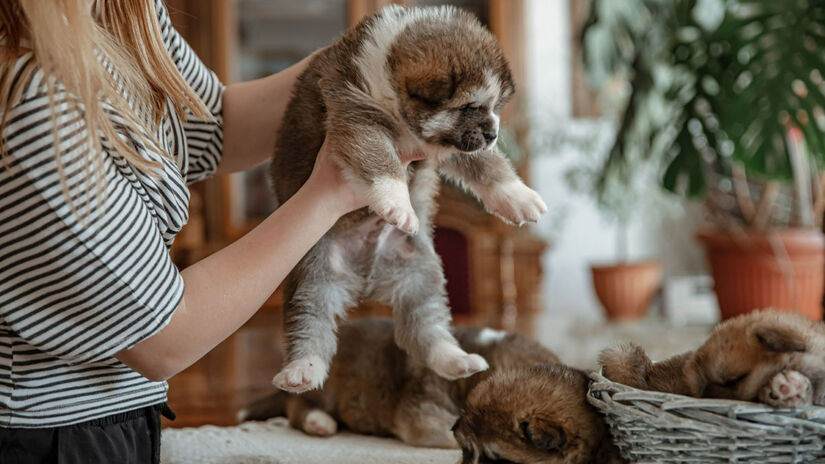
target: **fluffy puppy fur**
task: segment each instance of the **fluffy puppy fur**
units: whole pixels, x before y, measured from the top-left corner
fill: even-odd
[[[527,338],[489,329],[454,327],[455,335],[464,349],[482,354],[489,360],[492,370],[464,379],[449,381],[414,363],[393,341],[393,323],[385,319],[361,319],[342,324],[338,351],[332,363],[329,378],[322,389],[297,395],[279,392],[257,401],[239,414],[239,419],[260,420],[286,414],[292,426],[312,435],[327,436],[335,433],[340,424],[357,433],[396,437],[411,445],[431,447],[462,448],[464,463],[501,462],[546,463],[574,463],[609,462],[595,456],[617,456],[600,416],[586,401],[587,377],[585,373],[561,364],[553,353]]]
[[[440,173],[475,194],[490,212],[516,224],[536,220],[547,209],[540,197],[523,183],[495,146],[500,110],[515,91],[510,72],[497,41],[471,14],[451,7],[413,8],[389,7],[362,22],[313,59],[297,81],[277,141],[270,173],[278,201],[288,200],[308,178],[324,139],[343,174],[366,192],[370,206],[346,215],[315,245],[285,281],[285,325],[289,362],[272,381],[277,387],[297,393],[321,386],[336,348],[336,320],[345,316],[346,309],[366,299],[393,305],[397,345],[447,379],[463,378],[488,367],[483,357],[461,351],[449,330],[450,318],[440,260],[433,248],[431,225]],[[421,153],[427,158],[403,168],[399,155]]]
[[[462,449],[462,464],[495,463],[567,464],[612,464],[624,462],[609,435],[601,416],[586,401],[589,379],[584,372],[559,364],[545,364],[527,368],[511,369],[493,373],[491,377],[480,383],[469,394],[454,429],[455,436]]]
[[[654,364],[639,346],[626,345],[619,349],[611,349],[601,352],[600,361],[605,377],[636,388],[675,393],[697,397],[719,398],[761,402],[776,407],[800,407],[813,404],[825,406],[825,328],[822,323],[814,322],[801,315],[775,310],[761,310],[733,318],[718,325],[704,344],[695,351],[682,354]]]

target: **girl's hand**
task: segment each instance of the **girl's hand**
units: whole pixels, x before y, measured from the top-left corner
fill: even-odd
[[[368,205],[367,199],[366,185],[360,185],[347,179],[342,175],[340,167],[333,161],[326,140],[319,151],[312,173],[306,184],[307,187],[320,189],[330,209],[330,213],[338,217],[360,208]],[[420,160],[426,157],[423,153],[416,153],[409,155],[402,155],[401,160],[405,168],[413,161]]]

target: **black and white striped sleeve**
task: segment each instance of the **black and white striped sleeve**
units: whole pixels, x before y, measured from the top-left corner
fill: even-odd
[[[187,183],[191,183],[211,177],[215,173],[222,154],[222,96],[225,88],[214,72],[207,68],[173,26],[166,8],[161,0],[156,0],[160,28],[166,46],[175,64],[183,77],[205,104],[215,119],[214,121],[204,121],[195,119],[192,115],[187,113],[187,120],[182,124],[188,150],[188,166],[184,174]]]
[[[0,171],[0,319],[18,335],[38,349],[72,363],[84,363],[103,360],[151,336],[167,324],[182,298],[184,285],[180,274],[172,262],[156,223],[157,218],[134,176],[121,157],[104,155],[98,177],[89,177],[92,168],[85,124],[80,114],[66,103],[68,96],[58,89],[55,93],[55,119],[51,115],[45,88],[35,83],[22,102],[8,109],[6,126],[3,133],[5,154]],[[57,127],[62,154],[59,162],[55,152],[52,130]],[[172,169],[159,174],[163,176],[180,175]],[[42,73],[38,71],[32,81],[42,80]],[[105,189],[99,193],[95,190],[99,184]]]

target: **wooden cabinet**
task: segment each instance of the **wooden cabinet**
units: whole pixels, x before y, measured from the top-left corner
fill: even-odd
[[[281,70],[344,32],[348,26],[388,4],[418,5],[455,4],[473,11],[497,35],[512,66],[517,86],[524,89],[524,2],[520,0],[457,0],[450,2],[434,0],[305,0],[298,2],[291,0],[166,0],[174,23],[206,64],[215,70],[224,82],[252,79]],[[486,213],[475,200],[454,188],[444,187],[440,199],[440,211],[436,218],[436,247],[443,258],[455,323],[490,326],[531,334],[533,317],[540,309],[541,255],[546,245],[531,234],[528,228],[515,228]],[[170,381],[169,402],[180,418],[172,426],[234,423],[234,412],[253,397],[271,391],[270,379],[282,363],[281,338],[281,295],[279,290],[245,326],[196,364]],[[271,211],[265,169],[213,179],[194,185],[189,224],[178,238],[173,253],[180,266],[185,266],[238,239]],[[507,106],[502,120],[523,144],[526,139],[523,100],[517,99]],[[352,310],[351,316],[390,316],[390,308],[368,302]],[[528,173],[525,162],[517,167],[524,176]]]

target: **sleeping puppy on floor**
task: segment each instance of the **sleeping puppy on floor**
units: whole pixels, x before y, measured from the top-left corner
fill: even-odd
[[[513,81],[501,48],[493,36],[472,14],[450,7],[405,9],[393,5],[368,18],[329,47],[319,52],[298,78],[281,127],[270,168],[277,202],[283,203],[292,196],[309,177],[324,139],[343,175],[366,193],[370,206],[344,216],[301,260],[284,282],[284,319],[289,363],[272,379],[275,386],[296,393],[321,387],[336,349],[336,324],[348,308],[368,299],[393,306],[396,344],[446,379],[464,378],[489,367],[482,357],[461,350],[449,329],[450,317],[441,262],[433,247],[431,224],[441,174],[474,194],[490,212],[514,224],[536,221],[547,209],[539,195],[524,184],[496,147],[500,110],[514,93]],[[399,156],[411,154],[426,157],[404,168]]]
[[[609,349],[601,353],[600,360],[605,378],[637,388],[701,397],[756,401],[780,408],[808,406],[812,404],[825,406],[825,326],[800,315],[776,310],[760,310],[728,320],[716,327],[706,342],[695,351],[682,354],[654,364],[639,346],[626,345],[619,349]]]
[[[383,436],[394,436],[411,445],[428,447],[461,448],[465,464],[494,462],[565,464],[621,462],[600,416],[586,401],[588,378],[584,372],[565,366],[549,351],[537,343],[523,337],[487,329],[455,327],[454,332],[463,349],[480,353],[490,362],[492,370],[464,379],[449,381],[439,376],[404,353],[394,343],[392,322],[385,319],[360,319],[341,324],[338,351],[333,360],[328,379],[322,389],[298,395],[278,392],[255,402],[239,413],[239,420],[259,420],[286,415],[291,425],[311,435],[328,436],[336,432],[340,424],[355,432]]]
[[[619,464],[624,463],[607,430],[602,418],[586,401],[589,381],[586,373],[559,363],[507,369],[493,373],[469,392],[459,418],[454,427],[454,434],[462,450],[462,464],[490,463],[571,464]]]

